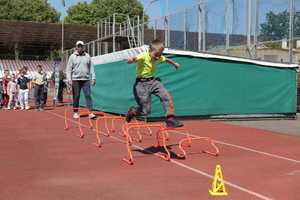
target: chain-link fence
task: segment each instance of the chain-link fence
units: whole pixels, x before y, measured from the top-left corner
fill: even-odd
[[[94,56],[120,50],[126,48],[132,47],[132,39],[136,40],[135,45],[149,44],[153,39],[157,38],[164,41],[166,47],[175,49],[197,51],[247,58],[279,62],[288,62],[298,63],[300,59],[300,0],[199,0],[199,2],[190,8],[184,9],[158,19],[150,20],[143,25],[143,21],[141,17],[134,21],[120,22],[116,23],[110,18],[105,23],[110,25],[104,28],[104,25],[98,26],[99,39],[88,43],[86,49],[90,55]],[[65,51],[64,58],[66,60],[73,50]]]

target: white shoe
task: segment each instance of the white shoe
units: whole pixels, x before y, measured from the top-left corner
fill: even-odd
[[[21,106],[20,110],[24,110],[24,108],[25,107]]]
[[[93,113],[90,113],[89,116],[90,119],[95,119],[96,117],[97,116]]]
[[[25,109],[28,110],[30,109],[30,106],[25,106]]]
[[[76,111],[73,115],[74,120],[75,119],[79,119],[80,117],[80,116]]]
[[[14,110],[18,109],[16,108],[18,107],[14,107]]]
[[[7,107],[7,110],[11,110],[11,108],[9,107]]]

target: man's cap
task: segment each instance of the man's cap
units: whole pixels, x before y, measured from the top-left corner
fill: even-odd
[[[83,47],[84,43],[83,41],[77,41],[76,44],[76,46],[82,45]]]

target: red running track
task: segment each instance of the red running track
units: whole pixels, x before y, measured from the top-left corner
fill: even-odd
[[[105,137],[103,147],[98,150],[93,144],[95,140],[95,130],[84,129],[87,135],[84,139],[79,139],[75,123],[69,131],[64,131],[63,108],[42,112],[0,111],[0,168],[1,172],[0,181],[0,189],[1,199],[10,200],[49,200],[56,200],[68,199],[77,200],[146,199],[180,200],[207,199],[216,199],[208,194],[212,181],[211,177],[217,164],[221,164],[229,196],[217,199],[251,200],[256,199],[281,199],[296,200],[300,199],[298,192],[300,179],[300,138],[257,129],[229,125],[219,122],[195,121],[186,121],[186,126],[194,135],[211,137],[216,141],[221,153],[218,158],[198,153],[197,149],[200,145],[193,145],[193,150],[186,160],[174,159],[170,162],[164,161],[150,152],[156,150],[150,146],[155,142],[152,137],[146,136],[142,144],[136,144],[134,153],[136,163],[131,167],[120,160],[127,152],[122,138],[117,135],[109,138]],[[182,133],[172,133],[169,143],[171,152],[177,150],[176,142],[183,137]],[[88,124],[87,120],[82,120],[83,124]]]

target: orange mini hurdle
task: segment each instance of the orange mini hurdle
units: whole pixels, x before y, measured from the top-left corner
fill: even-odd
[[[214,141],[207,137],[201,137],[191,136],[185,128],[168,128],[166,127],[162,124],[148,124],[132,123],[128,123],[123,126],[123,128],[125,136],[126,144],[128,155],[128,157],[124,157],[123,160],[124,161],[130,165],[134,165],[134,160],[131,148],[132,145],[134,140],[130,133],[130,130],[135,129],[148,128],[159,128],[156,132],[156,139],[157,143],[156,147],[163,147],[166,153],[160,153],[159,156],[164,160],[169,161],[171,160],[171,156],[170,152],[167,147],[167,140],[168,142],[170,136],[169,133],[172,132],[176,132],[180,131],[185,132],[188,134],[184,134],[185,138],[180,140],[178,144],[179,145],[179,149],[182,153],[176,153],[177,157],[186,159],[187,155],[185,148],[186,147],[191,147],[192,145],[192,141],[207,141],[214,148],[214,152],[206,150],[202,150],[203,153],[206,153],[210,155],[217,156],[219,155],[219,150],[217,146],[215,145]],[[138,139],[134,141],[142,142],[142,137],[140,133],[138,131],[137,136],[138,134]]]
[[[163,124],[150,124],[142,123],[144,124],[138,123],[127,123],[123,125],[123,128],[125,136],[126,145],[128,153],[128,157],[124,157],[123,160],[124,161],[129,164],[132,165],[134,164],[134,160],[131,148],[132,145],[134,140],[132,136],[130,134],[130,130],[134,129],[138,129],[139,130],[142,128],[148,128],[146,129],[153,128],[158,128],[158,131],[156,132],[157,146],[161,146],[161,143],[166,152],[165,154],[160,155],[161,158],[165,160],[170,160],[170,153],[167,148],[166,143],[166,137],[165,132],[163,126]],[[142,142],[142,136],[139,131],[137,132],[138,136],[138,142]],[[159,141],[162,140],[162,142]]]
[[[91,113],[88,109],[84,108],[79,108],[79,113],[80,117],[77,120],[77,126],[79,130],[80,134],[79,135],[80,138],[84,138],[85,135],[82,129],[81,121],[81,117],[89,115]],[[70,111],[70,110],[74,109],[70,106],[69,105],[71,104],[65,104],[64,107],[64,119],[65,125],[64,129],[67,130],[71,129],[70,128],[68,121],[68,115]],[[93,129],[93,124],[92,119],[88,118],[89,124],[89,128],[92,129]],[[92,112],[95,114],[99,116],[103,115],[103,113],[101,112]]]
[[[122,123],[123,123],[121,132],[120,136],[125,137],[125,133],[123,127],[124,124],[127,124],[125,117],[119,116],[108,115],[104,115],[96,120],[96,146],[100,148],[102,146],[101,133],[105,136],[108,137],[110,137],[112,133],[115,133],[116,131],[115,122],[118,121]],[[101,129],[100,121],[104,121],[104,126],[106,130],[106,132],[101,132],[100,127]],[[137,134],[138,134],[140,139],[141,141],[142,136],[140,132],[140,127]],[[148,128],[148,135],[152,136],[152,132],[150,128]],[[138,122],[135,118],[135,123],[137,124],[141,124],[145,122],[142,122],[138,123]],[[111,125],[109,129],[109,126],[109,121],[111,121]]]

